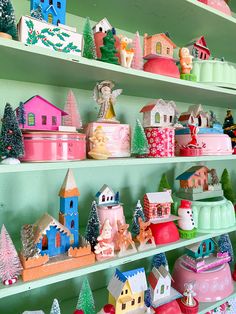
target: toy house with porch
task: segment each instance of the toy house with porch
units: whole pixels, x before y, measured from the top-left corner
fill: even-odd
[[[187,45],[187,47],[189,50],[191,55],[192,55],[196,58],[204,60],[208,60],[209,59],[211,54],[209,49],[207,46],[206,40],[205,40],[204,36],[201,36],[201,37],[194,39]]]
[[[109,296],[109,303],[115,306],[115,314],[136,313],[135,310],[139,311],[145,308],[144,299],[144,294],[147,289],[147,284],[145,272],[144,268],[141,268],[121,273],[117,268],[108,286]]]
[[[171,286],[171,281],[172,279],[169,273],[163,265],[162,265],[158,268],[154,267],[149,275],[148,280],[148,281],[150,285],[150,289],[151,293],[152,301],[155,302],[162,298],[170,296]]]
[[[140,112],[143,113],[143,126],[144,128],[149,127],[167,127],[173,125],[174,121],[176,104],[173,101],[167,102],[161,99],[159,99],[153,104],[148,104],[141,109]]]
[[[157,34],[150,36],[147,35],[149,34],[144,34],[144,59],[150,59],[159,57],[172,58],[173,58],[173,52],[175,47],[176,49],[176,46],[173,42],[169,37],[167,33],[159,33],[161,34]]]
[[[178,120],[184,127],[188,127],[190,125],[197,125],[198,127],[205,128],[210,127],[210,123],[209,122],[210,118],[208,112],[204,112],[201,104],[197,105],[195,105],[189,106],[188,111],[186,112],[181,113],[181,114]]]
[[[66,8],[66,0],[31,0],[31,11],[37,9],[40,5],[42,9],[43,19],[49,23],[56,25],[61,24],[65,24]]]
[[[193,245],[189,246],[188,245],[185,249],[187,254],[188,255],[196,259],[198,258],[202,258],[206,257],[215,252],[215,242],[211,239],[206,239],[199,243],[199,242]]]
[[[112,26],[107,19],[108,18],[103,18],[103,19],[94,25],[93,30],[94,34],[99,32],[106,33],[107,33],[107,31],[112,29]]]
[[[144,213],[147,219],[150,220],[159,220],[166,219],[170,217],[171,209],[171,203],[173,203],[173,201],[171,195],[171,190],[167,190],[169,191],[160,192],[146,193],[144,196]]]
[[[119,204],[119,192],[114,193],[114,192],[108,185],[104,184],[100,190],[96,193],[96,201],[98,206],[110,206]]]
[[[25,125],[20,124],[20,128],[28,130],[33,130],[37,131],[39,130],[46,131],[57,131],[62,122],[62,117],[68,114],[57,107],[42,97],[37,95],[31,98],[25,102],[23,106],[24,110],[25,120]],[[17,110],[17,116],[19,111]]]

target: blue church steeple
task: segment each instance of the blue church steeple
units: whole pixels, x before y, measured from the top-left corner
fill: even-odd
[[[78,189],[71,169],[69,169],[67,173],[59,193],[60,199],[60,207],[59,220],[61,224],[68,228],[71,233],[71,240],[70,242],[73,247],[78,247],[79,241],[79,225],[78,202],[78,197],[80,193]]]

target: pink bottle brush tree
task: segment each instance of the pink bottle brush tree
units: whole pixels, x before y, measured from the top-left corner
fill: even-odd
[[[8,285],[12,284],[16,282],[21,272],[22,268],[17,252],[11,239],[4,225],[3,225],[1,230],[0,239],[0,276],[4,285]]]
[[[136,32],[135,36],[133,40],[133,46],[132,44],[134,51],[134,55],[131,67],[135,69],[142,70],[143,68],[143,53],[141,44],[140,39],[139,32]]]
[[[82,122],[78,107],[78,105],[74,94],[72,90],[69,90],[67,97],[67,99],[64,110],[64,111],[69,114],[63,117],[63,122],[64,126],[69,126],[76,127],[76,129],[82,129]]]

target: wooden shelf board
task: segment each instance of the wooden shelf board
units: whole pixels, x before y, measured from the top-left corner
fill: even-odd
[[[217,236],[223,233],[220,232],[214,233],[199,234],[193,239],[181,239],[177,242],[164,245],[160,245],[155,248],[146,251],[140,252],[127,256],[119,258],[116,258],[102,262],[97,262],[94,264],[89,266],[63,273],[51,276],[37,280],[29,282],[24,282],[20,279],[17,283],[11,286],[5,287],[7,286],[0,285],[0,299],[3,298],[45,286],[77,277],[89,274],[95,272],[119,266],[120,265],[133,262],[134,261],[146,258],[162,252],[165,252],[173,250],[202,241],[202,240]],[[236,231],[236,226],[235,226],[223,231],[224,232],[230,232]]]
[[[91,160],[89,159],[81,161],[74,161],[43,163],[22,163],[18,165],[0,165],[0,173],[9,173],[24,172],[39,171],[58,170],[72,168],[80,168],[78,169],[85,168],[110,167],[122,166],[140,166],[157,165],[162,164],[185,163],[215,161],[219,161],[236,160],[236,155],[230,155],[228,156],[207,156],[185,157],[159,158],[120,158],[104,160]]]
[[[5,40],[0,38],[0,52],[1,68],[0,79],[5,79],[30,82],[43,84],[85,89],[92,91],[97,81],[105,79],[109,79],[114,81],[116,86],[124,89],[124,95],[128,95],[140,97],[171,99],[188,103],[202,103],[213,106],[224,107],[228,104],[234,104],[236,97],[236,90],[227,89],[178,79],[137,70],[124,68],[120,66],[97,61],[53,51],[45,48],[27,46],[19,42]]]
[[[98,21],[107,16],[112,26],[129,31],[133,33],[138,30],[142,34],[147,33],[152,34],[169,31],[173,40],[178,46],[184,46],[192,39],[205,34],[208,45],[211,50],[213,55],[218,57],[223,56],[229,61],[236,62],[236,43],[232,37],[235,32],[236,23],[236,19],[195,0],[146,0],[144,5],[143,0],[127,0],[114,1],[111,6],[110,0],[76,0],[68,0],[68,12],[77,15],[84,17],[90,16],[91,20]],[[236,9],[235,5],[233,5],[233,10]]]

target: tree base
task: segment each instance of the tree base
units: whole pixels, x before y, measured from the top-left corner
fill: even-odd
[[[197,229],[195,228],[192,230],[183,230],[179,228],[178,227],[179,233],[181,238],[186,239],[191,239],[195,237],[196,237],[197,231]]]
[[[1,162],[1,164],[8,165],[13,165],[20,164],[20,160],[19,160],[16,158],[5,158],[7,159],[3,159]]]
[[[12,36],[11,35],[6,33],[0,32],[0,37],[5,39],[9,39],[12,40]]]
[[[197,80],[197,76],[194,74],[181,74],[180,77],[180,79],[185,80],[192,81],[196,82]]]

